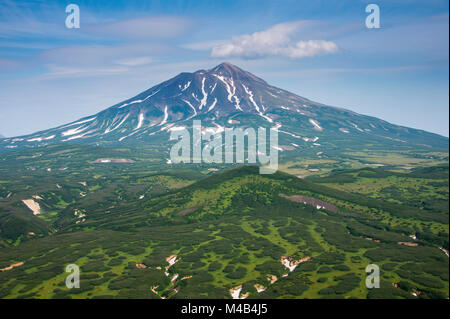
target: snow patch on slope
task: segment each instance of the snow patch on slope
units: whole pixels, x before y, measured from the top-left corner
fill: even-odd
[[[309,119],[309,122],[315,127],[313,128],[320,131],[324,130],[323,129],[316,120],[312,119]]]
[[[26,140],[29,142],[36,142],[34,141],[40,142],[44,140],[49,140],[54,138],[56,136],[54,135],[50,135],[52,136],[44,137],[39,137],[33,138]]]
[[[253,92],[243,84],[242,85],[246,93],[248,94],[249,98],[249,99],[253,105],[254,105],[255,109],[260,116],[264,118],[271,123],[274,121],[269,117],[261,112],[259,107],[255,101],[254,102]]]
[[[62,132],[62,136],[69,136],[77,134],[82,132],[88,128],[88,126],[82,127],[84,126],[81,126],[74,129],[71,129],[64,132]]]
[[[162,121],[159,125],[161,126],[165,124],[167,122],[168,116],[168,107],[166,106],[164,110],[164,117]]]
[[[129,116],[129,112],[122,120],[118,125],[112,128],[108,127],[105,131],[104,134],[108,134],[108,133],[113,131],[117,129],[126,121]]]
[[[139,116],[138,120],[138,124],[136,128],[134,129],[136,130],[140,128],[141,128],[145,118],[143,113],[140,113]]]
[[[189,119],[197,115],[197,111],[193,105],[188,101],[183,99],[184,102],[193,109],[194,113],[194,115],[192,115],[192,116],[187,119]]]
[[[241,111],[242,111],[242,109],[239,104],[240,103],[239,98],[235,95],[236,91],[236,86],[235,88],[233,79],[230,79],[230,83],[228,83],[227,79],[224,77],[219,75],[213,74],[214,76],[224,83],[228,94],[228,97],[227,97],[230,102],[233,103],[232,97],[233,98],[234,96],[235,104],[235,108]],[[231,89],[232,87],[233,89],[233,90]]]
[[[191,81],[188,81],[183,87],[183,89],[180,84],[179,87],[181,90],[181,91],[185,91],[188,87],[189,89],[189,87],[191,83]]]
[[[199,107],[199,110],[202,110],[203,106],[206,106],[207,99],[208,95],[205,90],[205,79],[207,78],[203,77],[202,82],[202,86],[201,90],[202,90],[203,97],[201,101],[201,103]]]
[[[217,98],[215,98],[215,99],[211,106],[209,107],[208,112],[214,109],[215,106],[217,102]]]

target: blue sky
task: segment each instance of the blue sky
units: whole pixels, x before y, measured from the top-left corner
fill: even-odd
[[[277,86],[318,102],[350,109],[360,113],[375,116],[396,124],[422,129],[443,135],[449,136],[449,84],[448,1],[427,0],[369,1],[348,0],[344,1],[258,0],[224,1],[15,1],[1,0],[0,5],[0,135],[17,136],[60,125],[97,112],[146,89],[179,73],[211,68],[224,61],[229,61]],[[370,3],[379,4],[381,14],[381,29],[367,29],[365,7]],[[71,3],[79,5],[81,13],[81,28],[67,30],[65,7]]]

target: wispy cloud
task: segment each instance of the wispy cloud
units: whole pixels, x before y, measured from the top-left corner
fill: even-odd
[[[191,19],[187,18],[172,16],[157,16],[153,17],[147,17],[130,19],[85,26],[84,30],[90,34],[107,36],[129,40],[142,39],[164,39],[176,37],[188,31],[192,24]]]
[[[305,27],[312,22],[309,21],[295,21],[275,25],[265,30],[253,33],[233,37],[231,41],[226,43],[214,46],[211,51],[211,56],[223,58],[230,57],[253,58],[260,58],[274,56],[283,56],[295,59],[335,53],[339,51],[338,45],[335,42],[323,40],[302,40],[298,41],[294,40],[304,26]]]
[[[30,72],[38,72],[45,76],[58,77],[79,76],[90,76],[121,73],[133,68],[153,63],[160,57],[166,58],[178,49],[171,42],[189,32],[194,20],[188,17],[181,17],[173,15],[145,16],[141,14],[134,18],[123,18],[123,16],[94,15],[89,11],[88,6],[82,6],[81,15],[81,29],[67,29],[64,23],[66,15],[64,6],[50,7],[43,5],[46,9],[42,12],[38,9],[34,11],[13,2],[8,2],[0,4],[0,73],[13,72],[22,69],[26,66]]]
[[[214,48],[215,47],[222,45],[226,45],[229,41],[225,40],[213,40],[211,41],[206,41],[200,42],[188,43],[180,45],[183,48],[191,50],[198,51],[210,50]]]
[[[117,64],[127,66],[140,66],[148,64],[154,61],[154,59],[150,57],[146,56],[141,57],[129,58],[118,60],[116,62]]]
[[[88,76],[94,76],[121,73],[131,71],[135,68],[154,63],[159,61],[158,56],[170,53],[173,49],[172,47],[155,43],[125,43],[114,45],[85,45],[61,47],[43,51],[35,59],[35,64],[44,66],[47,70],[43,76],[47,77]]]

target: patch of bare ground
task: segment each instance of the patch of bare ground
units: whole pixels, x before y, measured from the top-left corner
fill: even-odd
[[[267,276],[267,280],[271,283],[269,284],[273,284],[278,280],[277,276],[269,274]]]
[[[116,158],[100,158],[98,159],[90,162],[91,164],[106,163],[134,163],[135,161],[130,159]]]
[[[190,275],[188,276],[183,277],[180,279],[181,281],[192,278],[192,275]]]
[[[306,257],[298,260],[295,260],[291,257],[282,256],[281,258],[281,262],[285,267],[289,269],[290,273],[291,272],[300,264],[307,261],[311,260],[311,257],[309,256]]]
[[[150,289],[152,292],[162,299],[163,299],[158,293],[156,289],[160,286],[151,286]]]
[[[193,212],[197,210],[197,208],[188,208],[186,209],[185,209],[179,212],[178,215],[184,216],[185,215]]]
[[[10,270],[14,268],[22,266],[25,263],[23,262],[20,262],[13,264],[7,267],[0,269],[1,272],[2,270],[2,272]]]
[[[247,298],[249,294],[248,292],[242,295],[241,294],[242,288],[242,284],[238,286],[229,290],[230,294],[233,299],[245,299]]]
[[[338,213],[339,211],[337,207],[332,204],[329,203],[315,198],[303,196],[301,195],[295,195],[289,196],[282,193],[278,194],[280,196],[294,202],[312,205],[318,208],[323,208],[330,211]]]
[[[354,213],[342,212],[334,205],[330,203],[314,198],[300,195],[293,195],[289,196],[282,193],[280,193],[279,196],[287,199],[294,202],[301,203],[308,205],[314,206],[318,209],[325,209],[332,212],[337,213],[343,216],[359,217],[360,215],[358,213]]]
[[[448,258],[449,256],[449,251],[441,247],[438,248],[445,253]]]
[[[254,286],[258,293],[260,293],[266,290],[266,286],[265,288],[264,286],[259,284],[255,284]]]
[[[39,203],[38,203],[32,199],[28,199],[26,200],[22,200],[23,203],[32,211],[34,215],[38,215],[41,214],[41,209]]]
[[[396,244],[403,245],[413,247],[419,246],[418,245],[418,243],[406,242],[399,242]]]

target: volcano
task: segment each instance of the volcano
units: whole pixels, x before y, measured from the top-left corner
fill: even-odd
[[[133,145],[141,143],[160,143],[168,140],[168,133],[173,129],[192,126],[192,120],[200,119],[212,128],[222,130],[224,126],[269,126],[278,128],[282,142],[292,148],[317,147],[321,146],[324,150],[347,148],[421,148],[433,150],[448,150],[448,138],[424,131],[392,124],[380,119],[359,114],[344,108],[324,105],[271,85],[262,79],[229,63],[223,63],[211,69],[180,74],[141,93],[136,96],[112,106],[98,113],[58,127],[27,135],[0,140],[1,151],[38,147],[58,143],[69,143],[119,146],[125,144]]]

